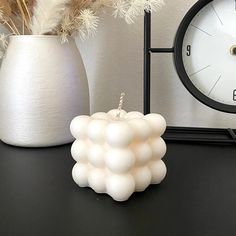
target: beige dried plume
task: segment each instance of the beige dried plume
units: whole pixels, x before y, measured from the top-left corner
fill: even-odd
[[[15,35],[25,34],[42,35],[57,35],[61,36],[63,42],[68,41],[68,37],[77,35],[78,33],[83,40],[95,34],[99,20],[98,16],[101,11],[110,8],[113,12],[113,16],[124,18],[128,24],[133,23],[138,16],[143,14],[145,10],[150,12],[159,10],[164,4],[163,0],[0,0],[0,23],[4,25]]]
[[[9,1],[5,0],[0,0],[0,20],[1,24],[5,25],[13,34],[20,34],[14,22],[11,17],[12,16],[12,12],[11,7],[9,3]]]
[[[0,3],[1,9],[4,15],[9,16],[11,16],[11,7],[9,1],[5,0],[0,0]]]
[[[30,26],[31,18],[30,13],[28,7],[26,3],[26,0],[16,0],[17,6],[20,12],[21,16],[23,20],[23,22],[27,29],[30,30]]]
[[[63,19],[57,32],[61,37],[62,38],[62,42],[64,42],[68,41],[68,37],[76,35],[78,33],[81,39],[84,40],[88,38],[89,37],[94,36],[98,25],[99,19],[97,15],[101,9],[108,5],[107,3],[111,1],[109,0],[71,0],[67,10],[64,15]]]
[[[63,13],[64,13],[66,9],[66,4],[70,1],[68,0],[37,0],[34,7],[33,12],[32,22],[30,26],[31,29],[33,34],[38,35],[49,34],[54,32],[63,18]]]

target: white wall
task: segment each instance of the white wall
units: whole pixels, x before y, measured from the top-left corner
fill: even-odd
[[[143,95],[143,19],[141,16],[134,26],[125,24],[123,20],[115,20],[111,16],[107,15],[101,19],[101,23],[96,38],[83,42],[78,41],[78,45],[82,54],[86,68],[90,85],[91,101],[91,112],[104,111],[117,107],[120,94],[124,90],[126,93],[125,109],[129,111],[134,110],[142,111]],[[231,127],[236,128],[236,115],[231,115],[216,111],[203,105],[193,98],[186,90],[181,83],[175,71],[171,55],[155,55],[153,56],[152,75],[152,112],[159,112],[165,116],[169,125],[195,126],[214,127]],[[160,13],[152,16],[153,26],[152,35],[153,47],[171,47],[173,43],[174,37],[179,24],[183,17],[196,0],[166,0],[166,5]]]

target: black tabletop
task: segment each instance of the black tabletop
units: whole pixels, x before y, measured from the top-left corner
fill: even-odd
[[[26,149],[13,147],[0,143],[0,236],[7,236],[42,236],[103,235],[125,235],[192,236],[230,236],[236,234],[236,146],[207,146],[171,143],[168,144],[168,152],[164,160],[168,168],[168,175],[161,185],[151,186],[143,193],[135,193],[127,202],[119,203],[112,200],[109,196],[97,194],[87,188],[80,188],[72,181],[71,172],[74,162],[70,154],[70,145],[58,147],[41,149]]]

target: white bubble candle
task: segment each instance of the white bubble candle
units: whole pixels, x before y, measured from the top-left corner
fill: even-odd
[[[112,110],[107,113],[102,112],[96,113],[91,116],[79,116],[73,119],[71,126],[71,133],[76,139],[72,146],[71,153],[76,163],[72,171],[72,175],[75,182],[81,187],[89,187],[98,193],[106,193],[112,197],[115,201],[125,201],[135,192],[139,192],[143,191],[151,184],[159,184],[164,178],[166,174],[166,167],[162,159],[166,152],[166,145],[164,141],[161,137],[165,131],[166,127],[166,121],[160,114],[149,114],[145,116],[139,112],[125,112],[122,108],[124,94],[122,94],[120,101],[119,108]]]

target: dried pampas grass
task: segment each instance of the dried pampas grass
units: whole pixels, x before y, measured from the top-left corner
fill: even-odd
[[[0,34],[0,46],[2,49],[6,49],[8,45],[8,43],[7,36],[4,34]]]
[[[10,30],[12,34],[17,35],[31,34],[38,35],[60,35],[62,42],[67,42],[69,37],[74,36],[78,34],[82,40],[84,40],[95,35],[99,20],[99,14],[109,8],[112,9],[114,17],[124,18],[128,24],[134,23],[135,19],[140,15],[143,15],[144,11],[150,12],[159,10],[164,4],[163,0],[0,0],[0,23],[6,26]],[[0,36],[0,45],[3,50],[7,45],[2,34]]]
[[[63,14],[66,9],[66,4],[67,4],[69,0],[37,0],[36,4],[33,11],[33,15],[32,22],[30,27],[32,31],[32,33],[37,35],[54,33],[55,30],[61,21],[63,16]]]
[[[31,18],[29,10],[25,0],[16,0],[17,5],[21,15],[23,22],[23,24],[28,28],[26,29],[30,30],[30,26]]]
[[[5,54],[5,50],[7,49],[8,43],[7,36],[4,34],[0,34],[0,59],[1,59],[3,58]]]
[[[80,11],[76,11],[72,14],[68,11],[64,16],[62,22],[57,33],[61,36],[62,40],[62,42],[66,42],[68,41],[68,37],[77,35],[78,33],[82,40],[84,40],[95,35],[99,20],[99,19],[95,14],[94,12],[89,9],[84,8],[86,9],[84,9]]]
[[[57,32],[61,37],[63,42],[66,42],[68,37],[78,33],[83,41],[84,40],[94,35],[96,31],[98,25],[99,19],[97,15],[102,10],[106,8],[113,8],[113,16],[116,17],[124,18],[127,23],[130,24],[134,23],[135,19],[139,16],[144,14],[144,11],[153,12],[158,11],[164,4],[164,0],[71,0],[69,5],[68,10],[64,15],[63,19],[59,27]]]
[[[11,7],[9,1],[5,0],[0,0],[0,5],[1,9],[5,16],[6,15],[7,16],[11,16]]]
[[[60,35],[62,39],[62,43],[68,41],[68,37],[78,34],[82,40],[84,40],[94,35],[96,31],[96,29],[98,25],[98,16],[95,15],[95,5],[94,5],[96,1],[90,0],[70,0],[67,10],[64,15],[60,25],[59,26],[57,31],[58,35]],[[96,6],[96,12],[102,6]]]
[[[13,34],[18,35],[20,34],[15,24],[11,18],[12,17],[9,17],[5,12],[4,14],[4,9],[1,9],[0,7],[0,20],[1,24],[5,25]]]
[[[128,24],[130,24],[134,23],[135,19],[139,16],[144,14],[144,11],[150,12],[154,12],[159,10],[160,9],[161,9],[164,4],[164,1],[162,0],[134,0],[130,1],[122,0],[115,0],[113,4],[114,12],[113,11],[113,16],[116,17],[124,18]]]
[[[99,18],[89,9],[85,9],[81,11],[79,17],[78,15],[77,21],[80,22],[80,26],[78,30],[80,36],[82,40],[84,40],[95,35],[99,20]]]

